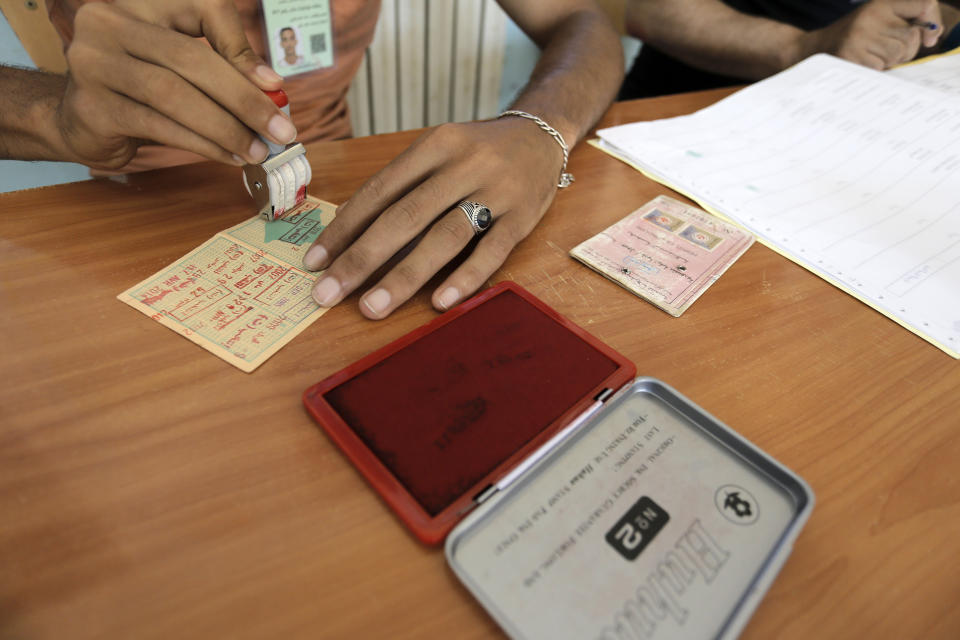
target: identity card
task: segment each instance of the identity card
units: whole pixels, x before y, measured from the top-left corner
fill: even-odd
[[[752,235],[702,210],[666,196],[658,196],[610,227],[571,250],[571,255],[596,271],[677,318],[749,248],[754,239]]]
[[[314,303],[310,292],[318,275],[302,270],[302,256],[335,215],[336,205],[307,196],[306,200],[283,219],[268,222],[257,216],[219,233],[189,254],[119,295],[119,299],[244,371],[251,372],[328,310]]]

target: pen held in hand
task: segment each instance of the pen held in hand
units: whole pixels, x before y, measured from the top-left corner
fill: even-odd
[[[910,26],[914,26],[931,31],[938,29],[937,23],[918,19],[916,18],[912,18],[907,20],[907,21]]]

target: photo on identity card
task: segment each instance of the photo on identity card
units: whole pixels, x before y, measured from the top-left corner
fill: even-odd
[[[674,316],[678,317],[749,248],[754,239],[752,235],[702,210],[666,196],[659,196],[608,228],[577,246],[570,252],[573,257],[637,295]]]
[[[265,33],[272,67],[280,76],[287,77],[329,67],[334,64],[334,59],[331,9],[329,0],[263,0]]]

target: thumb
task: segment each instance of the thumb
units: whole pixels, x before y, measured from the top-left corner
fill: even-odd
[[[923,46],[928,48],[935,46],[943,31],[942,19],[939,4],[936,0],[912,0],[898,4],[896,10],[897,15],[906,20],[920,29]]]

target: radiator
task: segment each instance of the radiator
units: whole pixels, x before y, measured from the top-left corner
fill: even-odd
[[[373,40],[347,95],[354,135],[361,136],[492,117],[496,115],[504,60],[506,16],[495,0],[383,0],[381,12]]]

